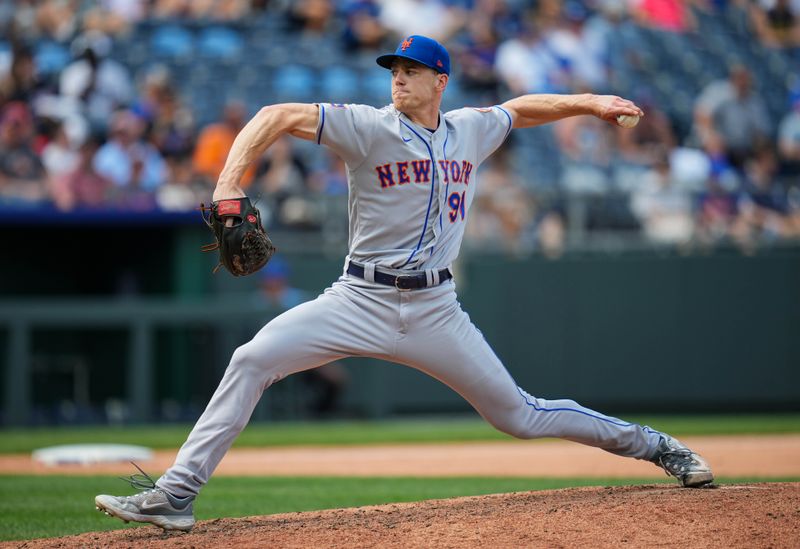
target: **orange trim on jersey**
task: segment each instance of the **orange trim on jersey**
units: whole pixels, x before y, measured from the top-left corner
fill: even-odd
[[[468,185],[471,172],[473,168],[473,166],[470,162],[466,161],[462,161],[462,178],[465,185]]]
[[[415,175],[415,183],[426,183],[430,181],[430,174],[431,160],[411,160],[412,168]]]
[[[381,188],[385,188],[396,185],[393,174],[391,164],[383,164],[385,165],[375,167],[379,177]]]
[[[398,175],[398,183],[402,185],[403,184],[410,183],[410,178],[407,172],[408,167],[409,163],[407,160],[402,162],[396,162],[397,169]]]
[[[447,183],[449,182],[449,178],[448,171],[450,161],[448,160],[438,160],[439,164],[443,172],[444,176],[444,182]]]

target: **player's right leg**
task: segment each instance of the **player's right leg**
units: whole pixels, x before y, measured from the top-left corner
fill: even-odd
[[[200,491],[249,419],[264,390],[272,384],[293,373],[313,368],[349,355],[386,355],[394,343],[389,331],[364,329],[387,317],[388,309],[382,300],[364,298],[355,287],[338,282],[317,299],[300,305],[273,319],[249,342],[236,349],[221,381],[205,410],[178,453],[175,462],[147,492],[127,498],[102,495],[96,498],[96,505],[111,514],[127,521],[149,522],[166,528],[189,529],[194,522],[190,507],[185,507]]]

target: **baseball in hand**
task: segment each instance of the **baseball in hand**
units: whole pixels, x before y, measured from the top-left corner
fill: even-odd
[[[618,115],[616,118],[617,122],[621,127],[626,128],[631,128],[635,127],[638,123],[641,117],[634,115]]]

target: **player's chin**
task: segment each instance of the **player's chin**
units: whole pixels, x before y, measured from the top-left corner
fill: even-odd
[[[401,92],[397,93],[392,93],[392,99],[394,104],[399,110],[401,106],[405,108],[413,107],[416,102],[414,98],[410,93],[406,92]]]

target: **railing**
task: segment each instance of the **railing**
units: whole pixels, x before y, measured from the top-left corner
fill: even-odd
[[[31,375],[32,371],[31,334],[35,328],[120,328],[128,330],[130,341],[125,380],[126,398],[131,406],[131,421],[147,421],[153,409],[153,370],[154,329],[165,326],[213,326],[221,328],[230,327],[232,323],[253,323],[277,315],[281,311],[267,308],[256,300],[226,298],[200,302],[163,299],[138,299],[134,301],[111,299],[12,300],[0,302],[0,326],[8,327],[8,346],[6,353],[4,415],[8,425],[21,425],[29,421],[31,410]]]

